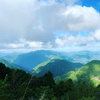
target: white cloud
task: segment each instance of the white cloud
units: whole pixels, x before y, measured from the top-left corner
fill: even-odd
[[[64,13],[65,19],[65,23],[66,21],[65,26],[69,28],[70,31],[77,31],[92,30],[96,30],[94,29],[100,28],[100,22],[99,24],[100,19],[100,15],[94,8],[90,7],[85,7],[84,5],[84,7],[76,5],[77,6],[71,6],[67,7],[67,8]]]
[[[5,48],[12,49],[31,49],[35,50],[46,49],[51,49],[52,47],[51,43],[50,42],[48,43],[39,42],[33,41],[28,41],[22,38],[23,39],[18,40],[20,41],[15,43],[4,44],[0,45],[1,47],[2,45],[2,49],[7,49]]]
[[[28,47],[33,48],[42,48],[43,44],[42,42],[27,42]]]
[[[79,34],[75,35],[67,34],[66,36],[66,34],[56,38],[55,43],[56,41],[57,46],[61,47],[70,46],[79,46],[86,45],[92,43],[100,42],[100,30],[97,30],[95,31],[91,33],[91,32],[86,36],[81,35]]]
[[[24,44],[9,44],[4,46],[7,46],[5,47],[16,49],[16,48],[20,48],[24,47]]]
[[[100,29],[96,30],[93,34],[93,35],[96,40],[96,41],[100,41]]]
[[[100,29],[100,15],[94,8],[90,7],[84,7],[77,5],[72,5],[79,1],[77,0],[63,0],[62,3],[59,3],[54,0],[47,0],[46,2],[43,0],[42,0],[39,2],[36,0],[0,0],[0,43],[8,45],[9,46],[3,46],[6,48],[23,48],[27,47],[32,48],[42,48],[46,47],[42,45],[46,44],[44,45],[51,47],[55,45],[54,43],[56,40],[56,43],[62,46],[65,46],[65,44],[71,45],[69,44],[77,45],[86,44],[86,42],[96,41],[93,39],[96,38],[98,42],[100,39],[99,31],[96,31]],[[88,30],[92,32],[96,32],[92,34],[94,34],[94,35],[87,37],[83,37],[80,35],[73,36],[71,33],[72,31],[76,33],[80,31],[86,31]],[[70,34],[59,38],[54,34],[54,33],[59,30],[62,31],[70,31]],[[23,38],[25,39],[25,43],[21,42],[20,39]],[[67,3],[67,7],[66,5]],[[81,38],[81,42],[80,40]]]

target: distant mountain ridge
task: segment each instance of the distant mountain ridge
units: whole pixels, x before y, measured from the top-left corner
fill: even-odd
[[[14,58],[15,60],[17,56],[21,54],[21,53],[14,52],[10,53],[5,52],[7,53],[1,53],[0,51],[0,58],[5,59],[7,61],[13,62]]]
[[[71,60],[71,62],[81,63],[85,64],[93,60],[100,60],[100,52],[98,50],[98,52],[84,51],[80,51],[78,52],[72,52],[67,54],[67,58],[68,56]]]

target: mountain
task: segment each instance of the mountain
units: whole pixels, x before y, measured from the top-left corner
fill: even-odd
[[[6,64],[4,65],[10,68],[19,69],[21,69],[21,66],[17,65],[13,63],[11,63],[7,61],[4,59],[0,58],[0,63]]]
[[[84,80],[91,83],[95,84],[97,86],[99,83],[100,85],[100,60],[94,60],[90,62],[80,68],[76,71],[72,71],[63,75],[59,77],[56,77],[55,79],[57,82],[62,80],[66,80],[70,78],[75,81],[79,80],[80,79],[84,81]]]
[[[100,52],[96,52],[86,51],[80,51],[78,52],[73,52],[65,53],[68,59],[69,58],[70,58],[69,61],[76,63],[80,63],[85,64],[93,60],[100,60]]]
[[[10,53],[6,53],[0,52],[0,58],[2,58],[8,61],[13,62],[14,58],[15,60],[17,56],[21,54],[22,53],[15,53],[17,52]]]
[[[37,65],[42,63],[48,60],[53,59],[57,59],[61,57],[59,56],[58,52],[46,50],[37,50],[39,51],[35,51],[23,54],[20,55],[12,62],[19,65],[23,67],[24,69],[25,67],[28,71],[32,72],[30,71],[33,71],[33,68],[37,66]]]
[[[82,64],[78,64],[72,63],[62,59],[52,59],[54,60],[50,60],[45,62],[41,64],[40,64],[34,68],[32,69],[34,69],[33,74],[36,76],[42,76],[49,71],[53,74],[54,78],[56,76],[60,76],[70,71],[76,70],[78,68],[82,66]]]
[[[26,71],[32,72],[34,67],[35,67],[40,64],[46,61],[53,59],[64,59],[70,62],[76,63],[80,63],[85,64],[89,62],[91,62],[89,61],[96,59],[94,60],[99,60],[100,58],[100,53],[98,52],[83,51],[75,52],[61,52],[46,50],[36,50],[38,51],[34,51],[27,53],[21,54],[15,57],[17,58],[14,58],[13,63],[17,64],[18,65],[22,66],[22,68],[28,70]]]

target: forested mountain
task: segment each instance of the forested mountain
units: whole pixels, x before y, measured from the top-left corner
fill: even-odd
[[[63,81],[59,82],[59,84],[56,84],[54,80],[53,81],[53,76],[51,72],[48,72],[44,74],[45,75],[37,78],[36,77],[29,74],[22,70],[16,69],[12,69],[5,66],[4,64],[0,63],[0,100],[99,100],[100,98],[100,85],[99,85],[96,87],[95,87],[91,84],[82,80],[78,80],[78,81],[74,83],[71,79],[66,80],[65,82]]]
[[[60,76],[70,71],[74,71],[78,69],[79,67],[84,66],[82,64],[78,63],[72,63],[62,59],[54,59],[47,61],[41,64],[40,64],[34,68],[32,69],[34,69],[33,74],[34,75],[38,76],[42,76],[49,71],[52,72],[53,76],[55,77],[56,76]]]
[[[63,75],[59,77],[56,77],[55,80],[57,81],[66,80],[70,78],[75,81],[78,81],[79,79],[84,80],[93,84],[97,86],[99,83],[100,85],[100,60],[94,60],[90,62],[85,65],[77,70],[78,71],[72,71]]]

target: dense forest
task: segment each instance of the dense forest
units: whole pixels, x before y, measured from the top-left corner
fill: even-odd
[[[36,77],[31,75],[31,74],[25,72],[25,71],[18,69],[14,69],[6,67],[3,63],[0,63],[0,100],[100,100],[100,86],[99,84],[96,88],[94,85],[84,81],[80,79],[76,82],[74,82],[70,79],[69,79],[65,81],[60,81],[59,83],[55,83],[52,73],[49,70],[49,72],[44,74],[44,76],[40,77]]]

